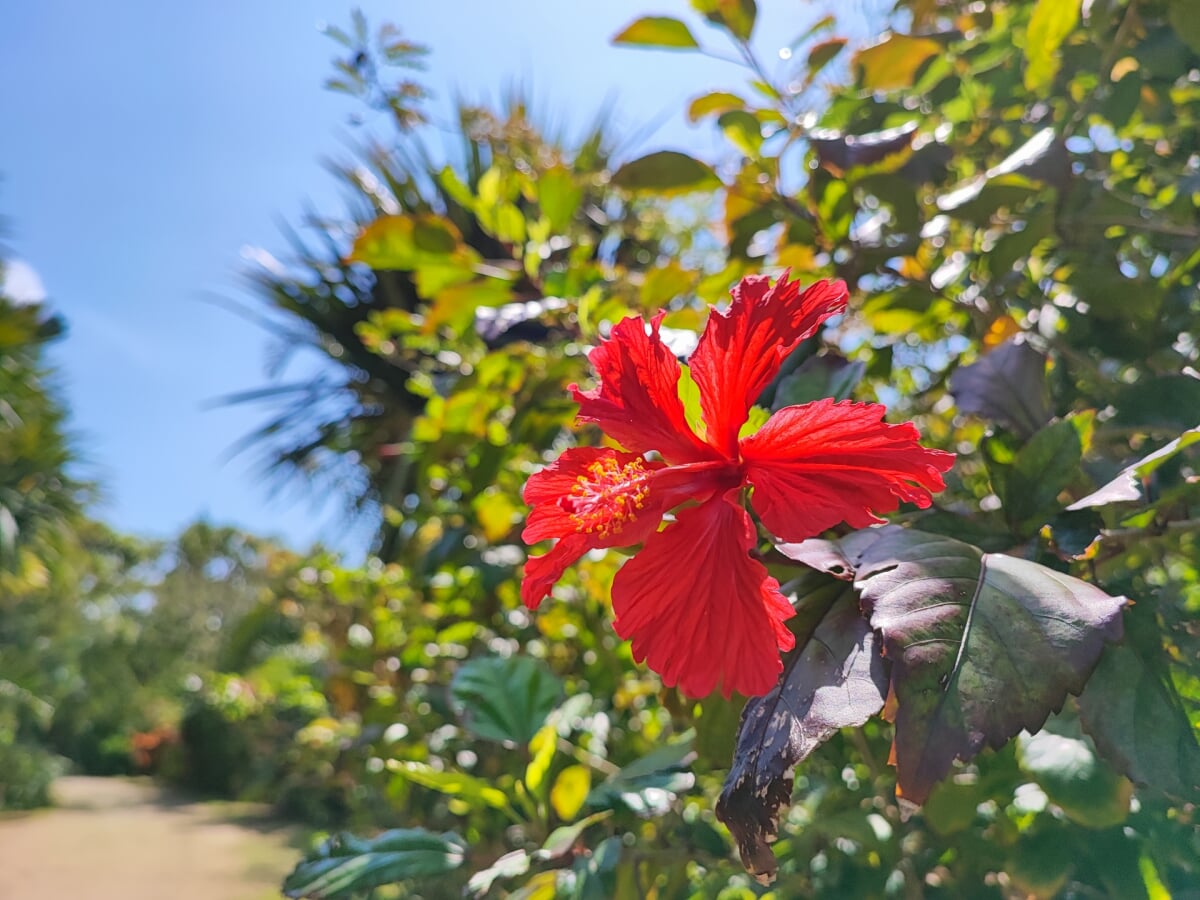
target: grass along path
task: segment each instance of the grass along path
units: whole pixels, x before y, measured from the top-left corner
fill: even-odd
[[[266,817],[261,808],[245,804],[191,802],[144,779],[64,777],[55,784],[56,808],[0,818],[0,900],[263,900],[280,897],[279,885],[301,854],[292,846],[299,832]]]

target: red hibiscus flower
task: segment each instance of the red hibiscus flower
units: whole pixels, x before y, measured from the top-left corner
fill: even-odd
[[[843,281],[821,281],[802,291],[785,273],[773,287],[766,276],[746,277],[732,292],[733,302],[726,313],[713,312],[688,364],[699,393],[703,422],[693,431],[679,394],[680,364],[659,336],[662,312],[648,324],[639,317],[626,317],[590,355],[599,384],[588,392],[571,385],[580,420],[594,422],[625,449],[571,448],[528,480],[523,496],[532,509],[522,536],[528,544],[558,538],[550,552],[528,559],[521,593],[525,605],[534,610],[569,566],[591,549],[644,545],[619,571],[611,588],[617,634],[632,641],[633,656],[691,697],[704,697],[720,685],[724,694],[760,695],[772,689],[782,668],[779,651],[793,648],[795,639],[784,623],[794,610],[762,563],[751,555],[757,544],[756,528],[744,504],[746,496],[765,527],[783,542],[801,541],[844,521],[854,528],[868,527],[904,500],[926,508],[955,456],[922,447],[913,424],[886,425],[883,405],[826,400],[780,409],[755,433],[739,437],[755,399],[775,377],[785,356],[829,317],[844,310],[848,295]],[[674,509],[673,521],[660,531],[665,516]]]

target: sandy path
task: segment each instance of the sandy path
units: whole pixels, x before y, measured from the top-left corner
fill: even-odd
[[[0,900],[264,900],[281,897],[278,886],[299,855],[289,844],[296,832],[263,818],[255,809],[240,804],[201,804],[187,802],[145,780],[67,777],[56,783],[57,808],[0,819]]]

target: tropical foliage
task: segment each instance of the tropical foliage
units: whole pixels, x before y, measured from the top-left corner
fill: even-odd
[[[0,397],[0,549],[4,549],[0,722],[26,748],[53,746],[80,763],[97,747],[164,746],[147,764],[207,791],[268,799],[325,831],[283,886],[292,897],[1185,897],[1200,884],[1200,630],[1198,297],[1200,41],[1185,0],[900,0],[876,39],[854,39],[832,15],[793,36],[762,36],[754,0],[678,0],[676,14],[640,17],[614,37],[623,47],[737,55],[746,83],[710,86],[687,110],[728,139],[716,159],[623,146],[605,127],[549,129],[516,97],[497,109],[460,106],[445,154],[414,71],[426,52],[395,28],[330,30],[343,49],[330,88],[355,96],[392,133],[334,168],[347,189],[343,212],[311,214],[283,261],[262,253],[252,277],[259,314],[278,340],[276,381],[234,399],[269,405],[263,428],[247,439],[270,470],[321,497],[337,491],[372,548],[361,566],[319,550],[300,556],[235,531],[199,524],[165,547],[127,540],[85,520],[55,393],[45,388],[38,339],[51,329],[40,310],[0,305]],[[67,681],[48,683],[20,648],[45,632]],[[698,639],[702,611],[726,613],[736,600],[750,611],[727,626],[729,641]],[[832,417],[889,445],[883,454],[814,427]],[[753,615],[772,624],[744,668],[736,641]],[[706,516],[728,540],[714,543],[694,525]],[[789,41],[777,62],[757,53]],[[14,450],[32,421],[43,431]]]

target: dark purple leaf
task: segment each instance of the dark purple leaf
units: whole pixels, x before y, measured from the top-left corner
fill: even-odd
[[[481,306],[475,310],[475,329],[489,349],[497,349],[520,340],[538,343],[546,339],[551,332],[551,324],[546,321],[548,314],[566,307],[566,301],[556,297],[546,297],[539,300],[509,303],[498,307]]]
[[[895,748],[899,795],[915,804],[923,803],[933,785],[948,773],[954,760],[968,760],[986,746],[999,747],[1022,730],[1037,731],[1050,713],[1060,709],[1067,695],[1081,692],[1104,647],[1122,635],[1121,611],[1127,600],[1109,596],[1095,586],[1037,564],[1001,554],[990,554],[951,538],[888,525],[857,557],[857,584],[872,626],[880,632],[892,669],[892,688],[897,700]]]
[[[738,845],[743,864],[756,879],[765,884],[773,880],[778,866],[769,844],[777,835],[779,810],[790,803],[793,784],[792,769],[841,728],[862,724],[883,707],[887,686],[886,666],[879,652],[878,639],[861,614],[854,593],[849,588],[833,582],[810,600],[826,603],[826,611],[787,662],[779,684],[767,696],[751,699],[743,710],[733,764],[716,807],[718,818],[728,826]]]
[[[960,410],[1010,427],[1023,437],[1029,437],[1047,423],[1051,417],[1046,398],[1045,369],[1046,357],[1026,342],[1013,339],[1005,342],[976,362],[955,371],[950,380],[950,389]]]
[[[918,126],[915,120],[894,128],[860,135],[847,135],[840,131],[829,129],[813,129],[808,133],[809,141],[820,164],[836,172],[842,172],[855,167],[874,165],[889,157],[907,150],[911,145]]]
[[[797,543],[785,543],[776,545],[776,549],[785,556],[816,570],[844,581],[853,580],[855,570],[837,542],[821,539],[813,538]]]

